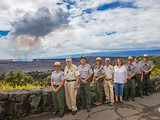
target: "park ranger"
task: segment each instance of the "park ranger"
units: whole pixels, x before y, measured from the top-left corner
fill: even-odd
[[[54,110],[53,114],[55,114],[59,112],[59,116],[60,118],[64,116],[64,112],[65,98],[64,84],[65,80],[63,71],[60,70],[61,65],[60,62],[55,62],[54,65],[55,71],[52,72],[51,77],[51,85],[53,90],[52,92],[52,96],[53,100]]]
[[[79,77],[79,71],[77,67],[77,65],[76,67],[73,63],[72,65],[72,59],[69,57],[66,58],[66,63],[67,65],[64,70],[64,75],[66,80],[65,83],[65,91],[66,103],[69,110],[72,110],[72,115],[75,115],[77,112],[76,100],[77,92]]]
[[[125,84],[125,94],[126,100],[129,100],[129,87],[131,90],[131,97],[132,101],[135,101],[135,74],[136,74],[134,65],[132,63],[133,58],[130,56],[128,58],[128,64],[125,65],[125,66],[127,70],[127,74],[128,78],[126,83]]]
[[[103,102],[103,80],[105,76],[103,65],[100,63],[102,63],[102,59],[99,57],[97,57],[96,60],[96,64],[94,68],[94,74],[93,81],[95,93],[95,96],[96,102],[93,103],[96,105],[101,105]]]
[[[91,106],[91,102],[90,87],[90,81],[92,80],[90,80],[92,76],[93,72],[91,66],[88,64],[86,64],[86,57],[82,56],[80,60],[81,64],[81,65],[78,66],[78,67],[80,74],[80,79],[79,77],[80,81],[80,95],[83,109],[85,107],[87,108],[87,112],[90,112]]]
[[[143,98],[142,89],[143,76],[143,72],[141,63],[139,62],[139,58],[137,55],[135,58],[135,62],[133,64],[135,68],[136,73],[135,78],[136,82],[138,85],[138,91],[141,98]]]
[[[114,103],[114,93],[113,89],[114,77],[114,69],[112,65],[110,65],[110,58],[106,58],[105,61],[106,65],[104,66],[104,70],[106,75],[104,81],[104,85],[105,91],[106,99],[105,103],[111,103],[108,105],[113,105]]]
[[[150,78],[150,74],[153,69],[153,65],[152,64],[148,59],[148,55],[146,54],[145,53],[142,61],[141,61],[143,73],[143,93],[144,91],[146,95],[149,96],[149,90]]]

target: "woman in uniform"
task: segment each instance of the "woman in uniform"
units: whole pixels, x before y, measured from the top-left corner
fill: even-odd
[[[56,62],[55,61],[54,66],[55,71],[52,72],[51,77],[51,85],[53,90],[52,93],[53,102],[54,110],[53,114],[55,114],[59,112],[59,116],[60,118],[64,116],[64,111],[65,101],[65,97],[64,84],[65,80],[63,71],[60,70],[61,65],[60,62]]]
[[[95,92],[96,102],[93,104],[97,105],[101,105],[103,102],[103,79],[105,76],[104,70],[102,64],[101,66],[102,59],[99,57],[97,57],[96,60],[96,66],[94,68],[94,76],[93,81]]]

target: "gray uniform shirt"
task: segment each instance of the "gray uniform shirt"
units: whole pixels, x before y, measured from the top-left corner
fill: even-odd
[[[145,62],[143,59],[141,62],[142,66],[142,70],[148,71],[149,70],[154,67],[150,61],[148,60]]]
[[[82,78],[86,78],[89,74],[93,74],[93,72],[90,65],[89,64],[85,64],[83,68],[81,64],[80,66],[79,64],[78,69],[80,73],[80,77]]]
[[[136,63],[135,61],[133,64],[135,68],[136,74],[141,74],[142,70],[142,66],[140,62]]]
[[[103,73],[104,75],[104,69],[102,65],[101,65],[99,69],[97,66],[97,64],[94,68],[94,73],[95,77],[98,77],[102,75]]]
[[[133,64],[130,65],[128,64],[125,65],[127,72],[127,76],[129,76],[129,77],[135,72],[135,68]]]
[[[51,80],[53,80],[53,84],[56,85],[60,85],[61,81],[65,79],[64,74],[64,72],[60,70],[59,69],[58,73],[55,71],[52,72],[51,76]]]

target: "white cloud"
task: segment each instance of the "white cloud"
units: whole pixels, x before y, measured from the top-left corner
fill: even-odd
[[[114,50],[144,49],[157,48],[160,44],[160,33],[159,35],[160,27],[160,13],[159,15],[160,7],[160,0],[154,0],[150,1],[146,0],[136,0],[133,5],[137,6],[137,8],[122,8],[110,9],[103,11],[97,11],[96,8],[101,5],[112,2],[117,0],[107,0],[109,1],[103,0],[98,1],[96,0],[82,0],[84,1],[77,0],[75,5],[71,5],[69,10],[70,16],[70,25],[68,29],[64,31],[58,31],[51,33],[43,38],[42,38],[42,47],[39,51],[35,51],[40,53],[33,56],[37,58],[40,57],[48,57],[60,55],[77,54],[79,53],[96,52]],[[0,9],[1,15],[0,26],[1,30],[9,30],[13,28],[9,23],[21,17],[27,12],[36,11],[39,7],[43,7],[43,6],[47,7],[51,10],[58,6],[55,2],[63,2],[59,0],[49,0],[45,1],[41,0],[32,1],[34,0],[27,1],[29,0],[20,1],[22,0],[1,0],[0,5],[4,7]],[[81,17],[82,11],[87,9],[92,9],[92,13],[88,14],[84,13]],[[68,3],[65,3],[59,6],[63,8],[63,9],[67,10],[67,7]],[[101,34],[105,34],[105,32],[111,33],[116,32],[115,34],[107,35],[98,35]],[[133,2],[133,0],[126,0],[129,2]]]

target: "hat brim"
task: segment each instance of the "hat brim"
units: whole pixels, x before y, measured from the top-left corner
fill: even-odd
[[[62,67],[62,65],[52,65],[52,67],[53,67],[57,66]]]
[[[103,60],[96,60],[94,61],[99,61],[103,62]]]
[[[86,61],[86,58],[85,57],[81,57],[80,60],[84,58]]]

